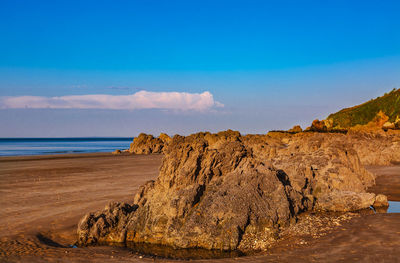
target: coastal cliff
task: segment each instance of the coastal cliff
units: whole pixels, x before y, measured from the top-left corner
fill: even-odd
[[[343,109],[338,112],[329,115],[327,119],[331,122],[331,126],[335,128],[344,128],[348,129],[357,126],[365,126],[374,121],[377,116],[381,116],[384,121],[381,124],[381,126],[386,123],[387,127],[395,128],[400,129],[400,89],[393,89],[392,91],[381,96],[359,105],[348,108]]]

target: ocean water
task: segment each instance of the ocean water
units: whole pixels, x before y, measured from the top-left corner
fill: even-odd
[[[111,152],[117,149],[128,149],[133,138],[0,138],[0,156],[11,156],[34,155],[56,154],[73,153]]]

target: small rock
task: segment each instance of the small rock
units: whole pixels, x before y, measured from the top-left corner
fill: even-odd
[[[288,132],[297,133],[302,132],[303,131],[300,125],[297,125],[292,128],[288,130]]]
[[[164,147],[170,139],[168,135],[164,134],[160,134],[160,138],[155,138],[154,136],[142,133],[137,137],[136,136],[130,146],[129,152],[135,154],[143,154],[162,153]]]
[[[395,128],[395,124],[390,122],[385,122],[382,127],[384,130],[390,129],[394,129]]]
[[[320,132],[326,132],[328,129],[326,125],[324,120],[319,121],[318,119],[317,119],[313,121],[311,126],[310,129],[311,131]]]
[[[388,201],[387,196],[386,196],[382,194],[378,194],[375,199],[375,203],[374,201],[373,206],[374,208],[381,207],[388,207],[389,205]]]
[[[350,191],[340,191],[336,190],[320,197],[317,204],[318,209],[326,211],[343,211],[341,212],[350,211],[355,211],[368,208],[375,203],[375,194],[371,193],[358,193]]]
[[[121,150],[117,149],[111,153],[115,155],[121,154]]]

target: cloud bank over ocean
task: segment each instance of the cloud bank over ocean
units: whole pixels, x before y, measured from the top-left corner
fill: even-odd
[[[106,95],[102,94],[84,95],[75,95],[55,97],[31,96],[0,97],[0,109],[18,109],[22,108],[33,109],[99,109],[122,110],[149,109],[162,109],[188,111],[206,111],[218,107],[223,107],[223,104],[214,100],[213,96],[210,92],[206,91],[202,93],[172,92],[156,92],[140,91],[130,95]]]

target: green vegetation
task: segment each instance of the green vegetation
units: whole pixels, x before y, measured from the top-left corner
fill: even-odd
[[[348,128],[353,127],[357,125],[364,125],[372,121],[379,111],[381,111],[386,114],[389,118],[389,122],[395,122],[397,116],[400,116],[400,89],[393,89],[391,92],[384,95],[375,99],[369,101],[360,105],[349,108],[344,109],[336,113],[329,115],[328,119],[333,121],[333,127],[340,128]]]

